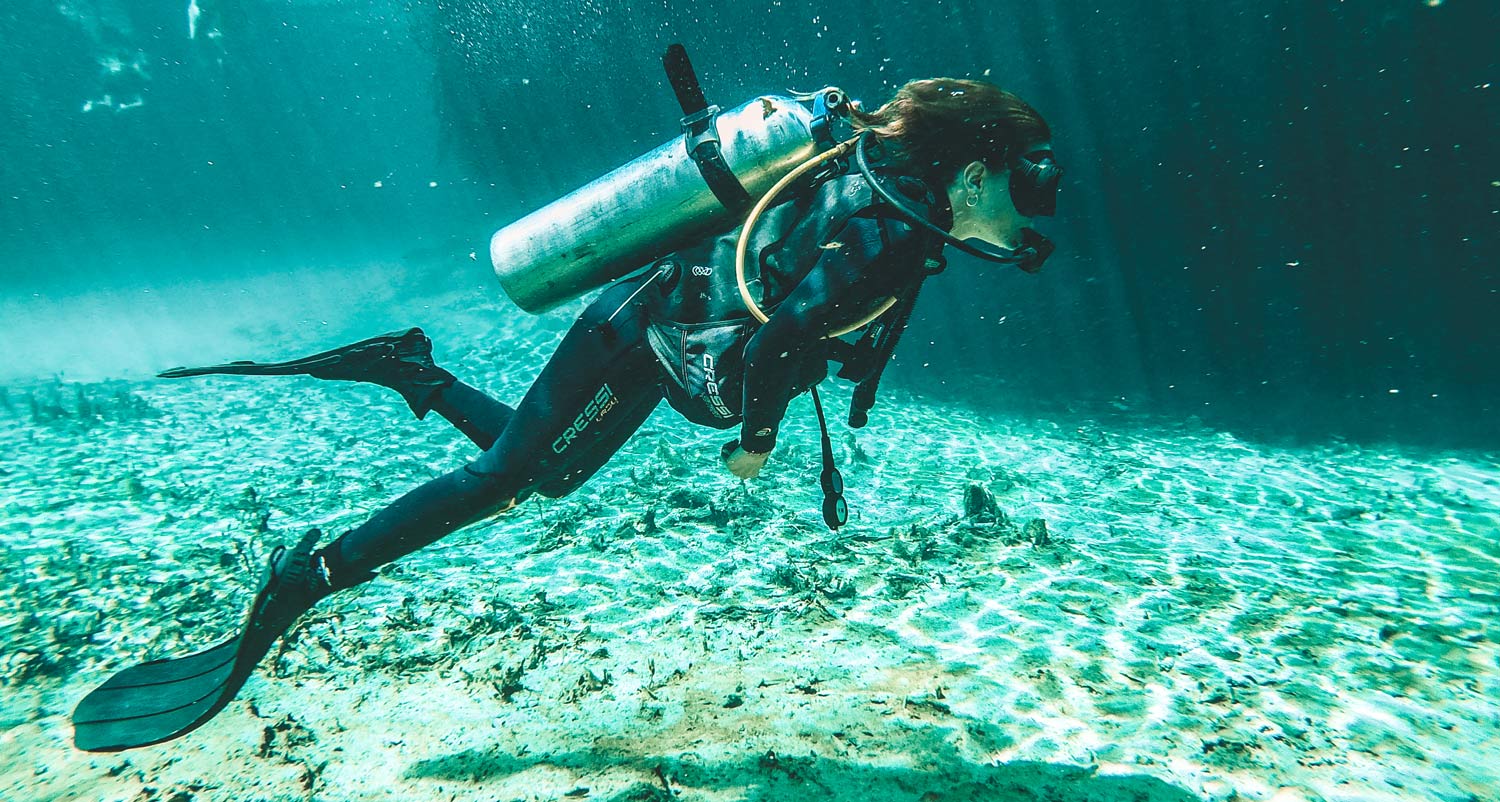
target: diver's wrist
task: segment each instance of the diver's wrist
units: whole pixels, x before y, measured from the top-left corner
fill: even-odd
[[[774,428],[766,427],[753,432],[742,431],[739,446],[741,450],[747,453],[759,456],[768,454],[773,451],[776,443],[776,434]]]

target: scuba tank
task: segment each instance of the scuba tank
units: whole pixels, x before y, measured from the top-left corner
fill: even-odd
[[[684,114],[682,135],[495,232],[489,245],[492,264],[503,290],[521,309],[537,315],[636,271],[660,257],[714,233],[732,229],[742,222],[751,202],[808,159],[833,144],[829,124],[846,111],[850,100],[833,86],[802,96],[764,95],[726,112],[707,104],[683,47],[673,44],[663,60]]]

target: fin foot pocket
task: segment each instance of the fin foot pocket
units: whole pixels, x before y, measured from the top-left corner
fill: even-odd
[[[93,752],[113,752],[160,743],[177,738],[205,724],[232,700],[278,637],[304,612],[331,591],[312,566],[312,552],[322,532],[312,528],[291,550],[279,546],[269,559],[266,576],[239,633],[209,649],[186,656],[151,661],[122,670],[83,698],[72,713],[75,746]]]

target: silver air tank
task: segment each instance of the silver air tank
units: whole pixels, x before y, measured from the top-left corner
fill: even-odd
[[[644,267],[650,262],[702,238],[739,225],[711,191],[681,136],[495,232],[490,243],[491,260],[502,287],[513,302],[529,313],[540,314]],[[812,112],[792,97],[761,96],[717,116],[717,129],[724,160],[752,198],[758,198],[782,177],[815,154]]]

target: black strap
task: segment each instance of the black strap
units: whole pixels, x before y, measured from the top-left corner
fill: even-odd
[[[873,408],[881,379],[901,336],[908,324],[925,279],[943,270],[947,264],[939,252],[928,257],[928,265],[922,277],[910,291],[893,309],[894,316],[889,324],[883,328],[874,344],[873,371],[858,382],[852,396],[848,424],[852,428],[861,428],[868,423],[868,411]]]
[[[875,368],[872,373],[857,385],[852,395],[848,419],[848,425],[852,428],[861,428],[868,424],[868,411],[874,406],[880,381],[896,344],[909,321],[910,311],[913,304],[909,302],[902,305],[901,311],[891,325],[884,333],[883,342],[876,344]],[[916,292],[910,297],[915,300]]]
[[[672,44],[663,57],[664,68],[685,116],[681,120],[687,152],[696,163],[705,182],[721,204],[737,218],[744,216],[752,204],[753,200],[724,160],[716,125],[716,119],[721,110],[717,105],[708,105],[700,83],[683,46],[679,44]]]
[[[664,56],[664,66],[672,87],[685,116],[691,116],[705,110],[708,105],[700,84],[683,45],[679,44],[671,44]]]
[[[696,132],[691,131],[689,120],[683,120],[688,151],[696,163],[704,180],[719,202],[737,219],[744,217],[754,201],[724,160],[714,122],[718,109],[710,106],[711,113],[704,127]]]

